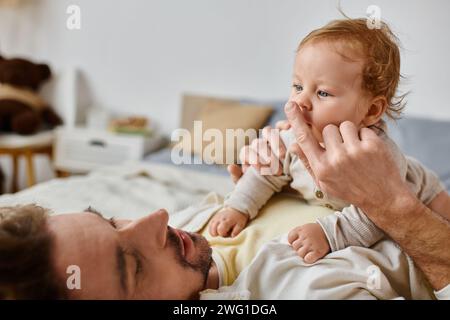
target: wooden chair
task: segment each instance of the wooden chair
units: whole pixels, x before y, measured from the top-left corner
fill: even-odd
[[[0,155],[6,155],[11,157],[13,170],[12,174],[11,189],[13,193],[18,191],[19,164],[19,160],[22,155],[25,158],[26,166],[27,187],[33,186],[36,182],[34,160],[34,156],[38,154],[43,154],[48,156],[50,160],[52,159],[54,132],[50,130],[28,136],[24,136],[13,134],[0,134]]]

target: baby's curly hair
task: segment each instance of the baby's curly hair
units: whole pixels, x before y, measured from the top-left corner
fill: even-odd
[[[357,19],[349,19],[333,20],[326,25],[309,33],[301,42],[298,47],[297,52],[309,42],[325,40],[338,43],[351,51],[354,55],[350,56],[342,52],[338,48],[337,50],[344,58],[352,60],[353,56],[361,57],[365,60],[362,77],[362,85],[364,90],[370,93],[374,96],[383,96],[387,99],[388,106],[386,110],[386,115],[393,119],[398,119],[405,106],[404,99],[407,94],[396,95],[401,76],[400,71],[400,59],[399,40],[385,22],[380,21],[380,28],[369,29],[365,19],[361,18]]]

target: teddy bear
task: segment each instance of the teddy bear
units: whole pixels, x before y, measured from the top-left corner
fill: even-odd
[[[6,59],[0,56],[0,133],[5,132],[27,135],[33,134],[44,128],[51,129],[58,125],[62,124],[62,120],[52,108],[39,96],[38,91],[39,87],[52,76],[49,66],[45,64],[37,64],[28,60],[18,58]],[[5,176],[0,167],[0,195],[4,190]]]
[[[51,72],[49,66],[45,64],[38,64],[31,61],[19,58],[6,59],[0,56],[0,132],[7,132],[25,135],[33,134],[45,128],[51,129],[58,125],[62,124],[62,120],[52,108],[39,96],[38,91],[41,85],[51,77]]]

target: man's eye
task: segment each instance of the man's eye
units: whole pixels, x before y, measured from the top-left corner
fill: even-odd
[[[322,97],[326,97],[331,96],[330,94],[324,91],[320,91],[322,90],[318,91],[318,95]]]
[[[293,87],[297,92],[299,92],[303,90],[303,87],[300,85],[298,85],[294,84]]]
[[[117,229],[117,222],[114,217],[111,217],[109,220],[109,221],[111,225],[114,229]]]

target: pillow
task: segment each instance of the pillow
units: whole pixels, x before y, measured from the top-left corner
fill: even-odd
[[[284,107],[287,101],[288,100],[269,100],[267,101],[263,100],[259,101],[257,100],[243,99],[240,103],[247,104],[259,104],[268,105],[272,106],[273,110],[273,112],[269,118],[265,126],[268,125],[274,128],[277,122],[283,120],[287,120],[286,116],[284,112]]]
[[[407,117],[400,119],[397,123],[388,122],[389,134],[391,138],[395,141],[404,153],[417,159],[429,168],[436,172],[441,180],[445,185],[448,191],[450,191],[450,125],[450,121],[435,120],[423,118]]]
[[[238,159],[238,152],[244,145],[249,143],[258,136],[258,130],[262,128],[267,121],[273,110],[271,106],[251,104],[243,104],[238,101],[203,97],[187,96],[184,101],[189,105],[184,105],[182,126],[190,131],[192,140],[190,146],[183,144],[183,152],[192,152],[201,156],[202,160],[209,164],[225,164],[236,163]],[[196,120],[201,122],[201,128],[193,126]],[[233,131],[227,131],[227,129],[233,129]]]

